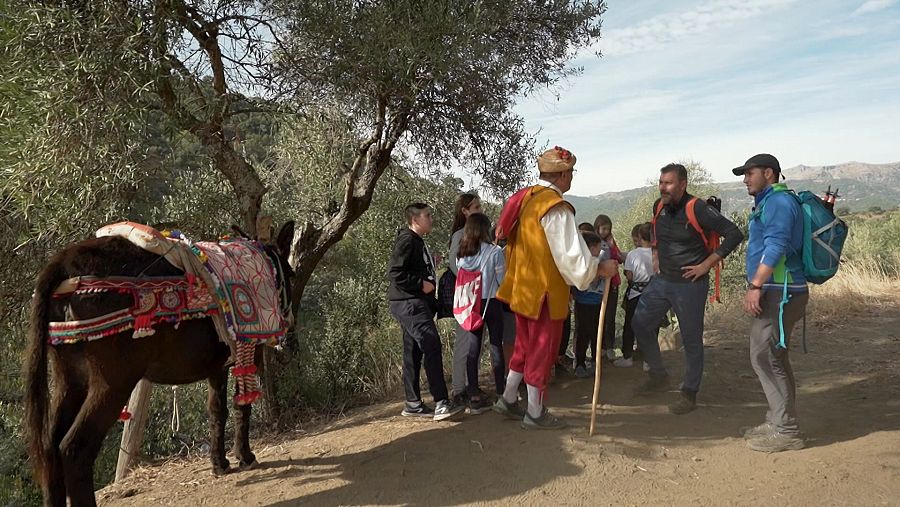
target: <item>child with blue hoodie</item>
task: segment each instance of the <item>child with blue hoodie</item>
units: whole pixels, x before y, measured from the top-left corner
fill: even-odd
[[[467,413],[479,414],[491,409],[491,403],[483,397],[483,393],[478,386],[478,365],[480,361],[481,349],[484,327],[488,328],[490,338],[492,370],[498,396],[505,391],[505,361],[503,349],[504,323],[502,303],[496,299],[496,294],[505,273],[505,259],[501,248],[491,243],[491,223],[487,216],[480,213],[476,213],[469,216],[464,227],[457,258],[457,268],[473,271],[480,271],[482,276],[482,295],[481,308],[484,315],[484,325],[476,331],[463,331],[456,337],[466,341],[465,345],[454,350],[466,350],[466,391],[468,395]]]
[[[575,302],[574,306],[575,326],[575,375],[579,378],[586,378],[592,376],[585,363],[587,350],[590,346],[595,360],[599,360],[595,350],[604,285],[603,279],[597,279],[591,283],[585,291],[572,287]],[[608,252],[602,250],[602,238],[594,232],[584,231],[582,235],[592,255],[602,260],[606,260],[609,256]]]

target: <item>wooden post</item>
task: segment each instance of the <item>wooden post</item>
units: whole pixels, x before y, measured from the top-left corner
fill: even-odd
[[[128,410],[132,417],[125,422],[118,457],[115,476],[115,482],[119,481],[127,475],[139,453],[145,429],[148,419],[148,408],[153,384],[146,379],[142,379],[133,390],[128,403]]]
[[[595,357],[595,379],[593,392],[589,436],[593,436],[595,427],[596,414],[600,388],[601,366],[603,357]],[[602,350],[602,342],[605,325],[605,317],[607,310],[611,278],[606,278],[604,282],[604,290],[599,320],[596,348],[598,352]]]

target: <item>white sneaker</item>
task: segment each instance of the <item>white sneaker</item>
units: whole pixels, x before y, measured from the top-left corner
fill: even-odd
[[[642,368],[644,372],[648,372],[650,371],[650,367],[648,363],[647,362],[643,362],[643,366]]]
[[[627,368],[633,366],[633,362],[632,358],[626,358],[622,357],[613,361],[613,366],[618,367]]]

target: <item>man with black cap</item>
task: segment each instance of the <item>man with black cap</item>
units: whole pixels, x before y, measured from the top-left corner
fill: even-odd
[[[703,337],[705,307],[709,286],[708,272],[738,246],[743,239],[741,231],[714,207],[687,193],[687,170],[682,164],[670,164],[660,169],[659,185],[660,197],[653,205],[653,255],[656,274],[644,290],[632,321],[632,328],[649,370],[647,381],[635,389],[635,395],[667,391],[669,387],[667,371],[663,363],[658,341],[659,326],[669,309],[673,309],[678,319],[684,351],[685,367],[678,399],[668,406],[672,414],[685,414],[694,410],[702,376],[704,360]],[[721,244],[710,251],[708,237],[717,232],[723,239]]]
[[[804,317],[809,297],[801,254],[803,227],[803,214],[798,201],[779,180],[781,170],[778,160],[770,154],[758,154],[747,160],[744,165],[733,169],[734,175],[741,176],[749,194],[754,196],[754,207],[749,219],[749,238],[746,257],[746,269],[748,284],[743,310],[754,317],[750,332],[750,360],[764,391],[769,406],[764,423],[757,426],[741,430],[751,449],[763,452],[775,452],[800,449],[804,446],[796,419],[796,385],[789,357],[789,341],[793,325]]]

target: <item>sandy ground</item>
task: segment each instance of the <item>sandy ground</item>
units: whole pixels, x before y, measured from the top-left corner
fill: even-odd
[[[765,410],[764,397],[747,359],[747,319],[712,319],[707,324],[706,368],[697,411],[680,417],[668,413],[665,404],[674,399],[674,392],[647,398],[632,398],[631,389],[643,377],[639,364],[631,369],[603,368],[598,435],[588,437],[592,381],[565,376],[556,379],[548,394],[549,407],[570,421],[568,430],[529,433],[493,412],[441,423],[400,418],[400,402],[364,407],[318,430],[254,443],[260,466],[256,469],[214,478],[208,460],[180,461],[138,469],[131,478],[97,492],[103,505],[395,505],[521,504],[534,505],[900,505],[900,303],[873,304],[866,314],[853,315],[835,324],[808,327],[809,355],[795,349],[791,355],[798,378],[800,422],[809,446],[803,450],[768,455],[751,451],[737,433],[739,427],[761,423]],[[664,356],[674,378],[680,378],[681,353],[673,350]]]

